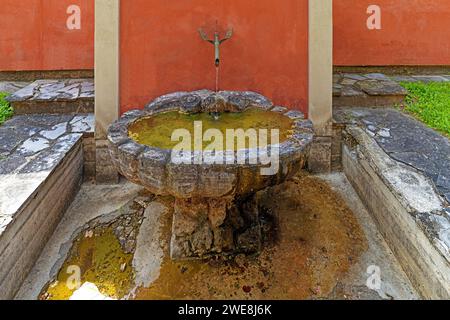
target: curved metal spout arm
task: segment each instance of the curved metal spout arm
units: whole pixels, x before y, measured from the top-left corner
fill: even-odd
[[[217,68],[220,64],[220,45],[225,41],[231,38],[233,34],[233,29],[228,30],[224,38],[220,40],[220,33],[216,31],[214,35],[214,39],[208,39],[207,35],[201,28],[198,30],[200,35],[203,40],[208,42],[214,45],[215,49],[215,64]]]

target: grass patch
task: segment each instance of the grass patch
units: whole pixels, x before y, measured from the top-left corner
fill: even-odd
[[[413,83],[405,82],[400,84],[409,91],[404,108],[408,112],[412,114],[417,118],[432,128],[450,137],[450,83],[439,83],[435,82],[431,83]]]
[[[5,98],[8,96],[8,93],[6,93],[0,92],[0,125],[8,119],[13,115],[13,110],[9,103],[10,102],[7,102]]]

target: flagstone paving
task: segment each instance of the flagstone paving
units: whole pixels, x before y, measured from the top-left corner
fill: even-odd
[[[395,81],[385,75],[380,73],[362,74],[353,74],[343,73],[333,75],[333,106],[392,106],[403,101],[407,94],[407,91]]]
[[[352,73],[336,73],[333,77],[333,105],[336,107],[391,107],[395,105],[403,103],[408,91],[399,84],[401,82],[450,82],[450,75],[393,75],[391,76],[379,73],[362,74]]]
[[[93,135],[94,114],[81,114],[79,115],[28,115],[16,116],[0,126],[0,234],[11,220],[17,210],[35,190],[36,186],[43,182],[71,148],[85,135]]]
[[[37,80],[12,94],[7,99],[15,110],[15,114],[50,113],[90,113],[94,112],[94,101],[95,91],[93,79],[62,79],[58,80]]]
[[[11,94],[12,94],[22,89],[30,84],[30,82],[10,81],[0,81],[0,92],[5,92]]]

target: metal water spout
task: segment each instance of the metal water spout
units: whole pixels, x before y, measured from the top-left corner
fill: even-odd
[[[218,30],[218,23],[216,20],[216,30],[214,34],[214,39],[209,39],[205,31],[201,28],[198,29],[200,35],[203,40],[208,42],[214,45],[215,51],[215,59],[216,75],[215,88],[216,92],[219,92],[219,86],[220,64],[220,45],[224,42],[232,37],[233,33],[233,29],[229,29],[226,33],[225,37],[221,39],[220,34]],[[210,113],[210,114],[215,121],[220,120],[220,112],[215,111]]]
[[[233,29],[229,29],[226,34],[224,38],[220,39],[220,34],[216,26],[216,30],[214,34],[214,39],[209,39],[205,31],[201,28],[199,29],[199,33],[202,39],[214,45],[215,49],[215,66],[219,68],[220,62],[220,45],[225,41],[231,38],[233,34]]]

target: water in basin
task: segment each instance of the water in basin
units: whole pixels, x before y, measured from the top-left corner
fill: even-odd
[[[248,129],[267,129],[269,142],[271,129],[279,129],[279,143],[283,142],[289,138],[292,133],[293,121],[289,118],[281,114],[254,108],[250,108],[243,112],[237,113],[222,113],[217,121],[210,113],[183,114],[176,111],[158,114],[154,116],[145,117],[134,122],[129,128],[129,136],[140,144],[169,150],[176,146],[180,141],[171,141],[172,133],[177,129],[187,129],[194,138],[194,121],[202,121],[203,133],[209,129],[218,129],[222,134],[225,139],[227,129],[242,129],[245,131]],[[210,141],[203,142],[203,148],[209,145]],[[259,141],[259,147],[264,147],[264,141]],[[235,140],[235,150],[237,144]]]

